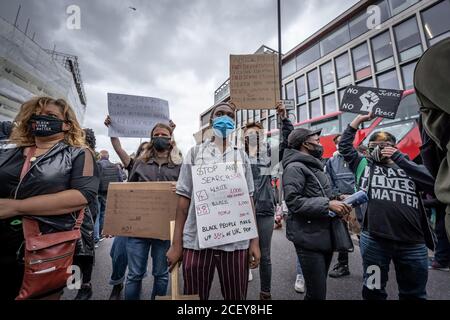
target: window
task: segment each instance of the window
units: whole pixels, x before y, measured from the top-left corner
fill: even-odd
[[[371,71],[369,55],[367,43],[363,43],[363,44],[353,49],[352,50],[353,63],[355,71],[355,76],[356,80],[358,80],[367,77],[371,75]]]
[[[274,109],[270,109],[269,112],[269,116],[274,115],[276,114],[276,110]]]
[[[346,88],[342,89],[338,91],[339,100],[339,104],[341,104],[346,90]]]
[[[417,98],[415,94],[410,94],[402,99],[399,106],[395,119],[383,119],[383,120],[380,124],[380,125],[397,122],[399,121],[406,120],[415,119],[419,117],[419,106],[417,102]]]
[[[395,69],[393,70],[382,74],[377,77],[378,82],[378,86],[379,88],[390,89],[399,89],[399,84],[397,74]]]
[[[325,115],[338,111],[337,109],[336,100],[335,93],[324,96],[323,101],[324,99],[324,105]]]
[[[304,104],[297,107],[297,116],[298,122],[302,122],[308,120],[308,112],[306,104]]]
[[[368,79],[357,83],[356,84],[357,86],[368,87],[375,87],[373,83],[373,79],[371,78]]]
[[[260,117],[260,110],[255,110],[254,115],[254,120],[255,122],[259,122],[261,118]]]
[[[358,37],[363,34],[369,30],[368,25],[372,28],[375,28],[379,25],[370,25],[374,21],[373,17],[375,11],[369,10],[364,12],[350,21],[349,24],[350,32],[350,36],[352,40]],[[385,22],[390,17],[388,5],[387,5],[386,1],[381,1],[376,4],[381,11],[381,23]]]
[[[340,87],[345,86],[350,84],[351,80],[351,76],[350,63],[348,53],[346,53],[339,56],[335,59],[337,77],[338,81],[338,86]]]
[[[320,99],[317,99],[310,102],[310,113],[311,119],[318,117],[319,117],[322,115],[320,103]]]
[[[306,101],[306,89],[305,76],[302,76],[296,79],[297,98],[297,103],[300,104],[305,103]]]
[[[321,57],[320,55],[320,51],[319,44],[317,44],[312,47],[301,53],[296,57],[297,70],[300,70],[305,67],[309,65],[313,62],[317,60]]]
[[[336,116],[336,118],[333,117],[333,118],[318,122],[312,123],[311,124],[311,130],[315,130],[322,129],[321,136],[326,136],[339,133],[339,120]]]
[[[295,59],[291,59],[291,60],[287,62],[282,65],[282,75],[283,79],[296,72],[296,61]]]
[[[287,113],[289,119],[292,123],[296,123],[297,121],[296,110],[288,110]]]
[[[404,87],[405,90],[412,89],[414,88],[414,73],[417,62],[417,61],[408,64],[401,67],[402,74]]]
[[[261,110],[261,118],[266,118],[268,114],[267,110]]]
[[[236,118],[237,126],[240,126],[241,125],[242,117],[242,110],[239,110],[235,113],[237,113]]]
[[[273,116],[269,118],[270,123],[270,127],[269,130],[273,130],[277,128],[277,120],[276,116]]]
[[[390,9],[392,13],[392,15],[396,15],[401,12],[405,10],[414,4],[420,1],[418,0],[389,0]]]
[[[388,30],[387,31],[375,37],[371,40],[374,59],[375,63],[375,67],[376,71],[381,71],[391,67],[395,65],[393,54],[392,44],[390,35]]]
[[[441,2],[427,10],[422,13],[422,17],[424,25],[425,33],[428,41],[430,45],[434,44],[445,38],[450,37],[450,1],[446,0]]]
[[[309,90],[309,98],[311,99],[319,96],[319,84],[318,73],[317,69],[314,69],[314,70],[310,72],[307,74]]]
[[[398,142],[405,137],[405,135],[413,129],[415,123],[416,122],[413,121],[409,122],[398,124],[391,126],[384,127],[383,130],[392,134],[396,137],[397,141]],[[375,133],[378,130],[374,130],[363,142],[363,144],[367,146],[370,139],[371,135]]]
[[[325,38],[320,42],[320,47],[322,56],[324,56],[329,53],[340,47],[350,41],[350,37],[349,28],[347,24],[345,24],[345,25],[331,34]]]
[[[344,111],[341,115],[341,127],[343,132],[348,126],[356,117],[357,115],[353,113],[345,112]]]
[[[400,61],[402,62],[421,55],[422,53],[422,47],[419,32],[418,26],[415,17],[414,17],[394,27],[394,32],[396,39],[397,49],[399,53],[400,57]]]
[[[263,119],[261,122],[261,123],[263,127],[264,128],[269,130],[271,129],[267,127],[267,119]]]
[[[285,96],[287,100],[295,100],[295,91],[294,82],[292,81],[285,85],[285,89],[286,91]]]
[[[253,122],[254,120],[254,110],[248,110],[248,122]]]
[[[322,82],[322,88],[324,93],[334,90],[334,73],[332,63],[330,60],[329,62],[321,66],[320,67]]]

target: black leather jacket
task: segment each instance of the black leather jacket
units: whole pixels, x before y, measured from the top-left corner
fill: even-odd
[[[51,194],[73,189],[79,190],[91,205],[96,198],[98,187],[98,172],[92,153],[87,149],[72,147],[61,141],[44,155],[37,158],[32,165],[28,173],[19,181],[20,172],[23,165],[23,148],[15,148],[7,150],[0,155],[0,198],[19,199],[24,199],[40,195]],[[33,216],[39,223],[42,233],[48,233],[69,230],[73,228],[78,212],[72,212],[66,214],[54,216]],[[89,206],[86,206],[82,230],[82,239],[78,242],[76,254],[81,255],[93,255],[94,250],[92,237],[93,233],[93,221]],[[94,164],[91,168],[85,168],[90,162]],[[86,161],[86,157],[92,157],[92,161]],[[10,221],[0,221],[5,225]],[[90,171],[92,174],[85,173]]]

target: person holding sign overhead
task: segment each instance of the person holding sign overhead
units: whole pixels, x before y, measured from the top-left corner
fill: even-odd
[[[245,300],[247,293],[249,268],[256,268],[259,264],[260,257],[259,240],[257,235],[252,196],[254,188],[251,166],[247,155],[232,144],[232,134],[235,130],[235,109],[229,103],[221,103],[212,110],[210,122],[214,135],[211,139],[198,146],[193,147],[187,154],[182,166],[176,192],[179,197],[173,243],[166,256],[171,270],[177,267],[178,262],[183,261],[184,295],[199,295],[201,300],[208,300],[215,270],[218,270],[224,300]]]
[[[394,263],[399,291],[399,296],[401,300],[409,299],[413,300],[426,299],[426,287],[428,276],[428,248],[434,251],[434,241],[419,191],[432,192],[434,185],[434,179],[425,167],[410,160],[396,148],[396,139],[392,134],[382,131],[375,132],[369,139],[369,145],[370,156],[366,157],[358,153],[352,144],[360,124],[373,119],[373,113],[366,115],[359,115],[352,121],[343,134],[339,147],[339,151],[343,156],[352,171],[356,173],[357,183],[357,188],[367,192],[369,200],[365,206],[361,207],[363,212],[362,230],[360,245],[363,263],[364,281],[362,295],[364,300],[384,300],[388,297],[385,289],[388,279],[390,262]]]
[[[166,260],[166,254],[171,241],[165,240],[129,237],[126,244],[126,248],[128,260],[128,272],[125,290],[125,300],[139,300],[142,284],[142,279],[146,276],[149,252],[151,248],[152,266],[152,273],[154,277],[154,281],[153,290],[151,295],[152,301],[158,296],[165,296],[167,292],[168,282],[169,278]],[[129,182],[170,181],[177,181],[180,171],[181,161],[178,150],[173,139],[173,131],[171,127],[165,124],[160,123],[155,125],[151,132],[151,141],[148,143],[135,163],[129,178]]]
[[[261,282],[260,291],[260,300],[271,300],[271,280],[272,276],[271,259],[271,244],[273,232],[274,218],[276,203],[274,189],[271,183],[272,178],[271,173],[271,147],[264,142],[264,127],[259,123],[252,122],[247,124],[244,130],[244,138],[245,150],[250,160],[254,182],[255,192],[254,201],[261,254],[261,262],[259,270]],[[293,129],[291,122],[287,117],[286,109],[281,101],[277,106],[277,111],[282,121],[282,129],[283,135],[288,135]],[[285,148],[281,143],[279,159],[281,160]]]

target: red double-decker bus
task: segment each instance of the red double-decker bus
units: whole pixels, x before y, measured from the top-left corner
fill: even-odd
[[[421,162],[420,156],[420,148],[422,142],[417,122],[419,115],[419,108],[414,89],[404,92],[397,114],[395,119],[376,118],[369,122],[363,124],[364,126],[357,134],[354,143],[355,147],[361,144],[367,145],[369,139],[372,134],[377,131],[386,131],[394,135],[397,140],[397,145],[400,151],[408,155],[414,161]],[[322,128],[322,133],[321,142],[325,149],[324,158],[330,158],[336,150],[333,138],[338,134],[343,132],[348,125],[357,115],[350,113],[344,113],[339,111],[330,114],[294,124],[295,128],[317,129]],[[268,133],[268,137],[274,137],[279,134],[279,130],[273,130]]]

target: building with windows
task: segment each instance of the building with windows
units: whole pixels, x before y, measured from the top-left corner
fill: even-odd
[[[0,121],[12,121],[15,117],[24,102],[36,96],[50,96],[67,100],[74,110],[80,123],[83,123],[86,107],[86,97],[80,71],[77,57],[72,55],[44,49],[31,38],[12,24],[0,17]]]
[[[297,109],[290,111],[290,117],[297,127],[324,128],[323,135],[329,135],[341,132],[354,117],[353,114],[339,112],[338,107],[347,86],[353,84],[361,86],[409,90],[413,88],[413,75],[416,64],[421,55],[428,47],[450,35],[450,0],[362,0],[353,6],[284,55],[282,68],[283,98],[295,100]],[[239,110],[236,115],[238,127],[243,127],[247,122],[260,121],[269,131],[276,128],[277,122],[275,110]],[[415,101],[415,95],[411,94],[399,112],[397,121],[409,120],[417,116],[417,107],[408,109]],[[215,103],[229,99],[229,83],[227,80],[215,93]],[[200,118],[202,128],[208,125],[209,108]],[[396,121],[382,120],[378,125],[391,123]]]

